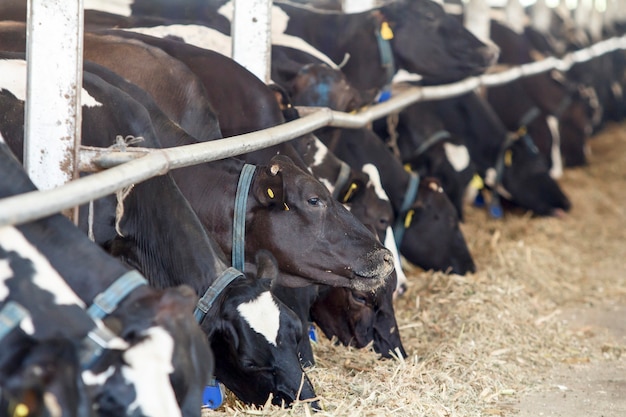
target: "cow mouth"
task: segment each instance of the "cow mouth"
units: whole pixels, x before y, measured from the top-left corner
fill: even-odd
[[[353,270],[353,277],[350,282],[351,282],[350,288],[360,291],[366,291],[373,290],[384,284],[387,278],[394,271],[393,256],[390,251],[385,248],[381,248],[369,253],[362,259],[364,265],[359,269]]]

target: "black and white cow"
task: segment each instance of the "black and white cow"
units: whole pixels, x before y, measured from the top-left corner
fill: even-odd
[[[375,166],[380,173],[382,185],[394,208],[394,233],[401,254],[412,263],[424,268],[463,274],[475,271],[475,266],[462,233],[459,227],[459,219],[454,207],[443,190],[439,181],[431,178],[420,179],[416,174],[411,174],[405,170],[402,164],[387,148],[384,142],[371,131],[367,129],[327,129],[319,132],[320,139],[338,156],[354,167],[367,170],[368,165]]]
[[[63,290],[68,287],[79,296],[78,305],[90,305],[88,312],[96,319],[100,319],[129,345],[117,354],[117,362],[95,361],[82,372],[82,378],[94,411],[102,415],[191,416],[199,415],[198,406],[201,400],[202,389],[211,372],[211,353],[203,335],[191,314],[195,297],[188,287],[175,288],[164,291],[157,291],[147,286],[143,277],[107,254],[63,216],[56,215],[12,228],[3,228],[3,248],[8,253],[29,259],[37,265],[34,273],[38,280],[36,284],[46,289],[55,282],[55,276],[62,276],[67,286],[58,286],[60,297],[55,303],[64,304],[76,303]],[[2,197],[35,190],[19,163],[12,155],[8,156],[7,147],[3,144],[3,172]],[[77,326],[75,331],[80,331],[80,315],[66,321],[63,326]],[[171,384],[178,379],[187,380],[186,385],[176,392]],[[114,298],[110,289],[112,285],[128,288]],[[63,332],[50,327],[50,331],[62,336]],[[46,275],[50,281],[46,282],[40,274]]]
[[[550,176],[548,164],[529,137],[520,133],[515,136],[507,131],[499,118],[486,100],[474,93],[469,93],[463,96],[433,102],[437,112],[448,130],[463,138],[478,172],[488,186],[497,191],[499,196],[539,215],[560,215],[569,210],[571,203],[555,180]],[[500,215],[501,207],[494,212]]]

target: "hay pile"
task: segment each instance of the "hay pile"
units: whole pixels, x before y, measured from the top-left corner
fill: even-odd
[[[323,337],[314,347],[317,363],[308,373],[324,408],[317,416],[513,416],[518,398],[528,391],[540,388],[540,379],[556,364],[625,359],[619,355],[626,350],[622,345],[609,351],[597,345],[583,332],[570,329],[560,316],[562,309],[608,301],[626,302],[626,191],[622,188],[626,183],[626,127],[612,124],[590,141],[593,153],[588,167],[567,170],[561,184],[575,206],[566,219],[533,218],[528,214],[510,214],[502,221],[489,219],[483,210],[468,207],[464,233],[479,270],[476,274],[462,277],[422,271],[417,269],[408,271],[410,289],[395,305],[403,342],[409,359],[380,361],[371,350],[357,350],[334,345]],[[305,416],[313,414],[300,403],[288,410],[268,405],[260,409],[245,407],[230,396],[220,411],[203,411],[203,416]]]

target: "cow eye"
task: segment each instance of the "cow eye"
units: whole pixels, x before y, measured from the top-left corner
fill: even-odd
[[[317,207],[322,205],[322,202],[320,198],[316,197],[311,197],[313,198],[309,198],[307,202],[308,202],[309,205]]]
[[[351,293],[351,297],[354,302],[361,304],[366,304],[367,301],[366,296],[361,293],[356,292],[352,291]]]

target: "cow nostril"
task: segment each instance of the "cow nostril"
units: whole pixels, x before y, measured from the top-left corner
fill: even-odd
[[[383,257],[384,261],[387,262],[393,262],[393,257],[390,253],[386,253]]]

